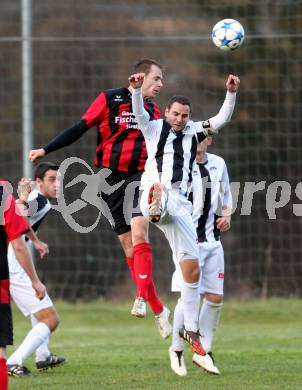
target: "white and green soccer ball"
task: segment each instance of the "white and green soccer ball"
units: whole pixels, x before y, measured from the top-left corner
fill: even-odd
[[[215,45],[222,50],[227,51],[233,50],[240,47],[243,42],[245,37],[245,33],[243,28],[241,24],[237,21],[233,19],[223,19],[216,24],[213,28],[212,33],[212,39]]]

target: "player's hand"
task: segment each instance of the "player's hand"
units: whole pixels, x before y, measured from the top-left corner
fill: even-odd
[[[23,177],[18,183],[18,187],[17,191],[20,199],[22,203],[27,202],[28,197],[29,195],[36,186],[36,185],[35,181],[32,181],[32,179]]]
[[[45,150],[42,148],[40,149],[31,150],[29,154],[29,160],[34,162],[35,161],[38,159],[39,159],[45,156],[46,154]]]
[[[135,73],[137,74],[133,74],[128,78],[130,85],[133,89],[137,89],[141,87],[144,81],[145,75],[144,73]]]
[[[47,244],[43,242],[38,239],[37,241],[33,242],[33,244],[35,248],[39,253],[41,258],[42,259],[49,254],[49,248]]]
[[[229,216],[223,216],[218,218],[217,217],[216,223],[217,221],[217,227],[221,232],[225,232],[229,230],[231,226],[231,217]]]
[[[39,279],[31,284],[36,293],[36,297],[41,300],[45,297],[46,292],[46,288],[43,283],[41,283]]]
[[[231,74],[228,77],[226,84],[226,87],[229,92],[237,92],[239,88],[240,82],[240,81],[239,77]]]

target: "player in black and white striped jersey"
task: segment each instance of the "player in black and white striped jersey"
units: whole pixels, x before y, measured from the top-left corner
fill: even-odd
[[[141,210],[144,216],[152,222],[157,222],[157,226],[164,232],[172,250],[173,256],[179,263],[184,281],[181,287],[181,296],[184,319],[184,327],[180,332],[181,337],[190,343],[193,353],[204,356],[204,360],[213,365],[211,358],[206,353],[200,341],[198,330],[199,298],[199,251],[196,232],[190,211],[191,205],[186,196],[192,175],[192,168],[196,153],[197,143],[201,142],[210,134],[216,132],[230,120],[234,108],[236,95],[240,82],[238,77],[229,74],[226,84],[227,92],[225,100],[218,114],[207,121],[199,122],[190,121],[191,103],[187,98],[180,96],[172,98],[165,111],[165,119],[149,121],[149,115],[144,108],[141,87],[144,78],[144,74],[136,74],[129,77],[130,84],[133,89],[132,100],[133,111],[146,141],[148,156],[141,182],[142,196],[140,203]],[[142,277],[145,283],[151,271],[146,269]]]
[[[232,197],[230,189],[228,172],[224,159],[214,154],[206,153],[207,147],[213,140],[210,137],[198,145],[196,161],[194,162],[192,174],[192,186],[189,198],[193,206],[192,215],[198,238],[200,254],[199,258],[201,270],[200,291],[204,298],[199,317],[199,325],[202,333],[201,340],[203,347],[213,360],[212,345],[214,335],[218,325],[223,302],[224,272],[224,253],[220,238],[220,233],[229,230],[232,210]],[[174,311],[173,333],[172,344],[169,350],[172,370],[179,375],[183,376],[187,373],[183,357],[183,341],[178,334],[178,329],[183,326],[183,312],[181,300],[179,300]],[[173,275],[171,291],[180,293],[183,280],[179,264],[175,261],[176,270]],[[193,362],[206,369],[202,355],[193,354]],[[213,365],[209,371],[215,374],[221,374],[213,361]]]
[[[7,362],[9,375],[22,377],[30,373],[28,369],[23,365],[25,360],[35,351],[36,353],[36,367],[39,369],[45,369],[63,364],[65,362],[65,358],[57,356],[51,353],[48,348],[49,338],[50,334],[56,329],[59,323],[59,317],[50,298],[46,292],[44,299],[39,300],[36,296],[31,284],[30,280],[23,269],[17,261],[13,248],[9,244],[8,251],[8,257],[10,280],[10,292],[11,296],[18,307],[25,316],[30,316],[32,324],[32,328],[21,344],[8,359]],[[37,165],[35,172],[35,185],[39,188],[33,190],[30,179],[24,178],[19,182],[19,198],[17,202],[23,209],[28,218],[29,224],[35,232],[37,231],[42,222],[51,209],[50,199],[56,199],[59,184],[58,179],[58,166],[50,162],[44,162]],[[26,239],[29,247],[31,246],[31,242]]]

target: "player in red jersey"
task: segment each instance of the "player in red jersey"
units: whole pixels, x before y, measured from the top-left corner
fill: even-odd
[[[138,126],[132,111],[131,95],[132,90],[130,86],[121,88],[106,90],[101,92],[90,106],[79,122],[70,128],[65,130],[51,141],[43,148],[30,151],[29,158],[33,161],[74,142],[92,127],[97,126],[98,132],[96,155],[94,164],[101,169],[111,169],[111,174],[106,180],[109,185],[114,186],[119,183],[119,188],[109,195],[103,192],[100,187],[102,200],[106,203],[111,213],[112,218],[110,222],[121,243],[132,278],[137,287],[136,298],[130,314],[139,317],[146,317],[146,301],[148,301],[155,316],[156,322],[161,336],[166,339],[171,333],[171,326],[168,321],[169,311],[160,301],[156,292],[152,277],[152,252],[148,237],[148,225],[141,213],[132,214],[134,204],[138,204],[139,192],[139,184],[147,157],[147,153],[144,138]],[[144,105],[152,120],[160,117],[160,109],[151,99],[157,95],[162,87],[162,68],[157,62],[147,59],[143,59],[134,66],[134,73],[141,72],[145,74],[143,86]],[[137,183],[134,198],[129,202],[124,195],[126,190],[133,182]],[[126,219],[130,212],[132,217],[130,226]]]
[[[9,271],[7,257],[7,251],[8,243],[11,242],[18,260],[30,278],[34,289],[38,298],[41,299],[45,296],[45,287],[40,281],[37,275],[29,253],[25,243],[22,238],[22,234],[28,232],[29,228],[23,216],[19,215],[18,210],[13,197],[8,190],[5,182],[0,179],[0,319],[0,389],[4,390],[8,389],[8,376],[6,362],[6,346],[11,345],[13,341],[12,320],[9,289]]]

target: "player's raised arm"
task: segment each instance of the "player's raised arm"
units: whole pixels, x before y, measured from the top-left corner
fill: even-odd
[[[142,92],[142,87],[145,77],[144,73],[137,73],[130,76],[128,80],[129,80],[130,86],[132,90],[132,106],[133,112],[138,123],[138,128],[142,131],[144,135],[146,134],[150,119],[149,113],[145,110]]]
[[[239,77],[233,75],[229,75],[226,82],[226,86],[227,90],[226,95],[224,102],[217,115],[213,117],[206,121],[196,122],[197,126],[197,133],[203,133],[206,135],[214,133],[217,133],[219,129],[226,125],[231,119],[234,110],[236,99],[236,94],[239,88],[240,82]]]

